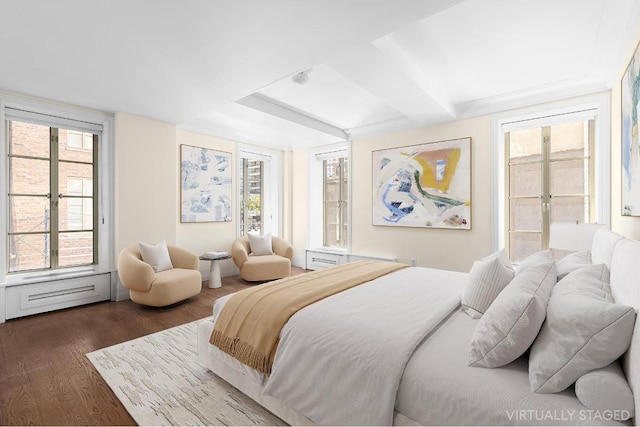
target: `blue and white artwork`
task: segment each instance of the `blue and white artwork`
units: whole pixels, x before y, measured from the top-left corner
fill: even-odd
[[[181,222],[198,222],[231,221],[232,217],[231,201],[232,189],[231,154],[204,148],[185,145],[181,145]]]
[[[621,85],[622,147],[622,215],[629,216],[640,216],[640,142],[638,116],[640,108],[640,52],[637,48],[622,79]]]

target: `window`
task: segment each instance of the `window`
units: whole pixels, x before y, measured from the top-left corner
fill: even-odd
[[[237,172],[238,184],[237,188],[238,194],[237,214],[238,222],[237,236],[242,236],[249,232],[253,232],[262,234],[270,232],[276,235],[280,235],[280,227],[279,212],[281,204],[281,172],[279,168],[281,156],[280,152],[260,147],[240,145],[238,149]]]
[[[593,146],[594,140],[594,119],[544,126],[538,126],[505,133],[505,152],[508,158],[506,188],[505,192],[508,196],[508,245],[510,257],[514,261],[521,261],[528,255],[548,247],[550,224],[555,222],[590,223],[594,218],[594,188],[593,184],[594,166]]]
[[[324,146],[310,152],[309,165],[309,248],[329,248],[339,251],[350,251],[351,220],[350,175],[350,142],[328,146]]]
[[[324,215],[323,228],[323,246],[337,248],[346,248],[347,244],[348,218],[348,159],[345,157],[337,157],[323,160],[323,203],[324,207],[323,211]]]
[[[261,233],[262,229],[262,217],[261,213],[263,194],[264,170],[264,162],[260,160],[253,160],[246,158],[242,158],[240,174],[241,178],[239,183],[240,189],[240,236],[245,235],[246,232],[252,232]]]
[[[7,115],[5,125],[8,150],[8,255],[8,272],[13,273],[93,264],[97,263],[97,224],[93,222],[97,217],[96,189],[99,133],[79,131],[47,124],[43,117],[32,121]]]

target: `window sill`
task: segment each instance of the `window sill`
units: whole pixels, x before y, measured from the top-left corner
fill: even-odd
[[[5,276],[0,283],[0,287],[6,287],[17,286],[68,279],[102,274],[111,272],[112,270],[89,267],[78,267],[63,271],[47,272],[43,271],[30,273],[24,273]]]

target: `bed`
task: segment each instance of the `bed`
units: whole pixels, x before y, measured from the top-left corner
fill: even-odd
[[[558,393],[533,393],[529,384],[529,352],[502,367],[489,369],[468,366],[469,343],[480,321],[464,313],[459,303],[470,274],[417,267],[408,267],[326,298],[298,311],[283,328],[270,377],[249,367],[209,343],[216,320],[230,295],[216,301],[212,317],[202,320],[198,327],[198,357],[202,364],[288,423],[294,425],[328,424],[460,425],[630,425],[632,420],[618,421],[605,413],[592,411],[579,401],[572,386]],[[617,303],[638,308],[640,304],[640,286],[636,283],[640,274],[640,243],[607,231],[596,233],[593,249],[594,262],[603,262],[610,271],[611,294]],[[640,332],[634,327],[629,348],[621,359],[630,389],[640,391]],[[367,330],[374,332],[369,343],[363,337]],[[631,405],[638,409],[638,396]]]

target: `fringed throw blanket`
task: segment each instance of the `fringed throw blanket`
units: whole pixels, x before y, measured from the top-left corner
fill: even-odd
[[[238,292],[226,303],[217,319],[209,342],[260,373],[270,374],[279,339],[280,331],[289,318],[299,310],[319,300],[405,267],[405,264],[379,261],[361,261],[290,277]]]

